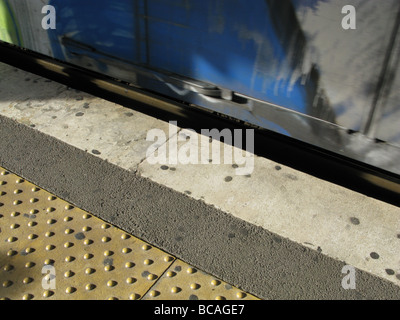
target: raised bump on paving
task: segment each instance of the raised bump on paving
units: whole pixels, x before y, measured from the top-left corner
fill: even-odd
[[[60,300],[73,299],[125,299],[137,300],[145,296],[147,300],[160,298],[156,292],[162,291],[161,298],[168,299],[190,299],[185,290],[182,294],[166,294],[163,289],[170,286],[174,288],[185,288],[195,282],[198,286],[193,287],[198,299],[221,298],[233,299],[256,298],[200,271],[196,272],[199,276],[193,278],[180,276],[168,281],[168,271],[177,266],[190,270],[196,270],[176,258],[76,207],[0,167],[0,298],[21,300],[40,299],[56,299]],[[207,288],[203,283],[215,281],[221,284],[216,292],[212,285]]]
[[[257,298],[236,288],[225,282],[212,277],[208,274],[180,260],[176,260],[160,279],[143,298],[145,300],[149,299],[174,300],[196,300],[200,299],[213,300],[253,300]]]

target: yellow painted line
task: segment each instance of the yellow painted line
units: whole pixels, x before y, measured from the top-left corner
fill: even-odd
[[[63,300],[146,299],[230,299],[253,299],[256,298],[179,260],[173,256],[109,224],[89,213],[74,206],[10,172],[0,167],[0,299],[52,299]]]

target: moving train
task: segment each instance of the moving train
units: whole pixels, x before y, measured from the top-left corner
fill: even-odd
[[[121,0],[117,1],[47,0],[0,0],[0,40],[68,63],[118,79],[157,94],[179,100],[306,143],[385,171],[395,176],[400,177],[400,2],[396,0],[207,0]]]

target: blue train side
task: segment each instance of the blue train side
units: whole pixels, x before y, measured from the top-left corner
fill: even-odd
[[[382,168],[400,175],[400,165],[397,161],[400,147],[400,129],[399,64],[400,42],[399,38],[400,4],[397,0],[374,1],[368,0],[255,0],[250,3],[244,0],[123,0],[116,2],[101,0],[95,2],[74,0],[16,1],[0,0],[2,4],[0,34],[2,39],[64,61],[127,81],[149,90],[216,111],[250,123]],[[43,30],[38,26],[44,15],[40,10],[46,3],[56,9],[56,29]],[[357,28],[349,30],[343,27],[343,19],[348,19],[342,8],[352,5],[357,14]],[[375,145],[375,139],[386,141],[386,145]],[[364,147],[360,150],[360,138]]]

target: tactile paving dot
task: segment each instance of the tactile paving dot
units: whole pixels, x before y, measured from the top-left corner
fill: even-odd
[[[258,300],[258,298],[242,291],[225,282],[213,277],[209,274],[197,269],[186,263],[180,260],[176,260],[167,271],[163,275],[160,279],[147,293],[143,298],[145,300],[155,299],[166,300]]]
[[[5,170],[0,167],[0,298],[7,299],[140,299],[152,286],[173,262],[175,258],[161,251],[72,205]]]

